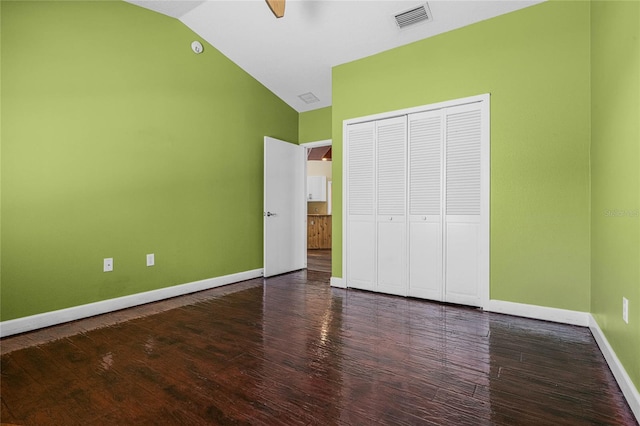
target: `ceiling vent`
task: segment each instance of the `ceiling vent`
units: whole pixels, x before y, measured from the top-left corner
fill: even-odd
[[[415,8],[399,13],[394,16],[397,26],[402,29],[420,22],[431,21],[432,17],[431,12],[427,3]]]
[[[298,97],[306,103],[309,104],[317,102],[319,102],[319,99],[312,93],[310,92],[299,95]]]

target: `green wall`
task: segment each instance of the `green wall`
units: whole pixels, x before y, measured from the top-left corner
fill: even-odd
[[[304,143],[330,139],[332,138],[332,107],[326,107],[321,109],[300,113],[299,116],[299,143]]]
[[[491,92],[492,127],[491,202],[491,297],[495,299],[592,312],[636,385],[640,388],[640,226],[640,146],[640,66],[638,62],[640,9],[638,2],[548,2],[335,68],[333,74],[333,107],[298,114],[208,44],[203,55],[194,55],[188,46],[197,36],[176,20],[121,2],[0,2],[0,125],[0,239],[1,321],[9,319],[262,267],[262,136],[301,142],[334,139],[334,276],[342,276],[341,230],[342,121],[349,118]],[[630,300],[630,325],[621,321],[621,297]],[[103,257],[115,257],[115,272],[101,273]],[[145,268],[145,253],[156,253],[156,267]]]
[[[342,122],[346,119],[491,92],[491,283],[490,294],[493,299],[581,311],[590,311],[590,224],[589,201],[590,87],[590,6],[588,2],[547,2],[360,60],[333,68],[333,177],[334,181],[333,276],[342,277]]]
[[[122,2],[1,2],[2,77],[1,182],[2,259],[1,320],[5,320],[262,267],[262,203],[263,135],[297,142],[299,114],[205,42],[205,52],[195,56],[189,44],[198,37],[177,20]],[[114,257],[114,272],[102,273],[102,258]],[[145,267],[145,254],[156,254],[156,267]]]
[[[2,187],[2,175],[1,171],[2,157],[2,143],[1,145],[2,137],[2,76],[2,25],[1,27],[2,19],[2,11],[1,0],[0,1],[0,321],[1,319],[1,310],[2,288],[2,245],[1,241],[2,231]]]
[[[640,18],[640,3],[621,1],[594,1],[591,6],[592,90],[592,131],[591,154],[592,188],[591,230],[592,257],[591,270],[592,288],[591,311],[637,388],[640,389]],[[622,297],[629,299],[629,325],[622,321]]]

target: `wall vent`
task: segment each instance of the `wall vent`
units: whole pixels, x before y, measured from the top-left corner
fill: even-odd
[[[399,13],[394,16],[396,23],[399,28],[404,28],[416,24],[420,22],[431,21],[432,17],[431,12],[427,3],[415,8]]]

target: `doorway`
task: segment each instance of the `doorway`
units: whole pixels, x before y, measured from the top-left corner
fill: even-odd
[[[300,144],[307,149],[306,167],[307,173],[307,214],[306,218],[307,236],[307,245],[306,249],[307,259],[307,270],[331,273],[331,254],[332,205],[331,201],[332,189],[332,167],[331,156],[332,140],[327,140]]]

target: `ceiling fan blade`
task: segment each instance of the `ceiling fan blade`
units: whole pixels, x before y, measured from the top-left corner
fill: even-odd
[[[265,0],[268,5],[270,9],[276,17],[276,18],[280,18],[284,16],[285,6],[285,0]]]

